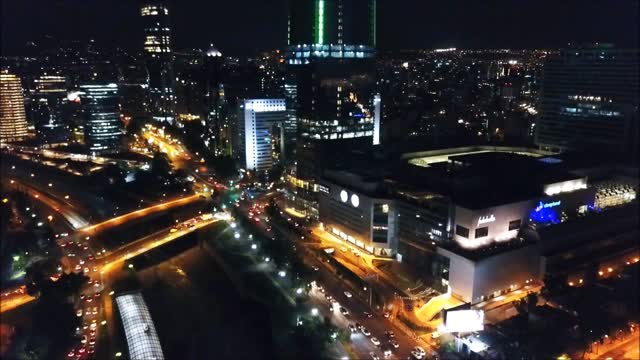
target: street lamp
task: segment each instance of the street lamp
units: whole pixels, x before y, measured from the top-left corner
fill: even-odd
[[[312,316],[316,316],[320,313],[319,312],[317,308],[312,308],[311,310],[311,314]]]

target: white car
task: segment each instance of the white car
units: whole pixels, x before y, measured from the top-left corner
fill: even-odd
[[[369,355],[370,355],[372,360],[378,360],[381,358],[378,355],[373,352],[370,352]]]
[[[366,336],[370,336],[371,335],[370,331],[368,331],[364,326],[361,328],[361,332]]]
[[[415,352],[419,353],[422,357],[426,355],[426,351],[421,347],[420,346],[416,346],[414,349]]]
[[[77,310],[76,315],[78,317],[82,317],[83,313],[83,311],[84,310],[81,309]]]
[[[345,316],[349,314],[348,310],[346,308],[342,307],[340,307],[340,312],[343,313],[341,314]]]
[[[395,340],[391,340],[389,343],[395,348],[397,348],[395,349],[399,348],[399,343]]]
[[[390,317],[389,313],[385,313],[383,314],[384,318],[388,318],[387,319]]]
[[[357,329],[355,325],[353,324],[349,324],[348,327],[349,329],[352,333],[357,331]]]
[[[420,353],[414,350],[413,351],[412,349],[411,354],[415,359],[422,359],[423,355]]]
[[[352,296],[352,295],[349,291],[345,291],[344,294],[347,298],[351,298]]]
[[[373,337],[370,339],[373,344],[377,346],[381,345],[380,344],[380,341],[375,337]]]

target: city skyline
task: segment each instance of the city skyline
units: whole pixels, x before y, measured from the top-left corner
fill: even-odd
[[[462,3],[458,1],[442,3],[420,3],[410,0],[401,0],[400,4],[396,1],[379,1],[378,19],[379,25],[377,47],[381,50],[451,47],[466,48],[558,48],[570,43],[608,42],[621,47],[632,47],[637,44],[637,32],[629,31],[637,20],[638,1],[618,1],[604,5],[593,2],[572,1],[556,4],[550,0],[540,1],[511,2],[504,0],[495,0],[487,4]],[[39,41],[45,33],[59,39],[85,41],[93,37],[102,45],[117,44],[129,51],[142,51],[139,39],[143,37],[142,25],[137,20],[140,15],[138,2],[110,4],[104,7],[100,2],[81,3],[65,0],[50,2],[37,0],[3,3],[3,14],[10,14],[2,24],[2,54],[23,55],[27,41]],[[263,50],[286,47],[286,0],[264,2],[252,0],[223,3],[180,3],[170,0],[171,20],[177,48],[202,48],[213,42],[225,54],[246,54],[258,49]],[[82,17],[73,16],[82,12]],[[31,25],[24,27],[26,21]]]

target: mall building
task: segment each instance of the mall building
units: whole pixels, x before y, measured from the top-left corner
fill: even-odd
[[[391,257],[410,266],[431,288],[448,293],[468,303],[477,303],[543,280],[545,270],[540,252],[549,253],[549,245],[541,246],[539,233],[549,233],[544,229],[575,221],[602,211],[595,203],[633,201],[637,190],[627,185],[620,188],[592,186],[589,182],[589,172],[579,171],[559,157],[531,149],[499,147],[465,147],[404,155],[401,163],[391,171],[381,172],[371,165],[361,164],[342,171],[327,171],[319,182],[319,218],[325,229],[341,239],[377,256]]]

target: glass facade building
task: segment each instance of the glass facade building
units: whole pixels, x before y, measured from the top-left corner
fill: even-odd
[[[28,134],[23,91],[21,84],[20,79],[16,76],[7,72],[0,72],[0,142],[4,142],[17,141],[26,138]]]
[[[67,100],[66,77],[57,75],[42,75],[34,80],[34,92],[32,96],[31,112],[37,135],[42,142],[47,143],[55,143],[64,142],[69,139],[69,130],[68,126],[63,119],[63,107]]]
[[[541,113],[536,125],[536,144],[544,149],[558,151],[595,147],[637,154],[638,138],[638,126],[639,86],[638,82],[639,50],[617,49],[604,45],[594,47],[566,49],[548,59],[544,67],[542,88]]]
[[[144,52],[148,73],[148,80],[151,106],[150,107],[151,114],[154,120],[174,123],[176,102],[175,93],[175,80],[173,68],[173,53],[172,48],[168,4],[163,0],[142,0],[141,11],[144,28]]]
[[[80,86],[81,94],[81,100],[85,117],[85,123],[84,127],[85,137],[85,143],[89,152],[91,155],[117,153],[120,149],[123,133],[122,124],[119,118],[118,101],[118,86],[114,83],[105,83],[101,84],[94,83],[90,84],[84,84]]]
[[[379,142],[380,99],[376,92],[375,62],[376,0],[305,0],[301,1],[291,1],[289,5],[288,44],[286,55],[287,70],[285,80],[285,94],[287,105],[287,122],[296,124],[296,165],[290,176],[291,190],[288,197],[293,207],[312,218],[317,218],[317,180],[332,158],[341,152],[356,148],[365,149]]]

